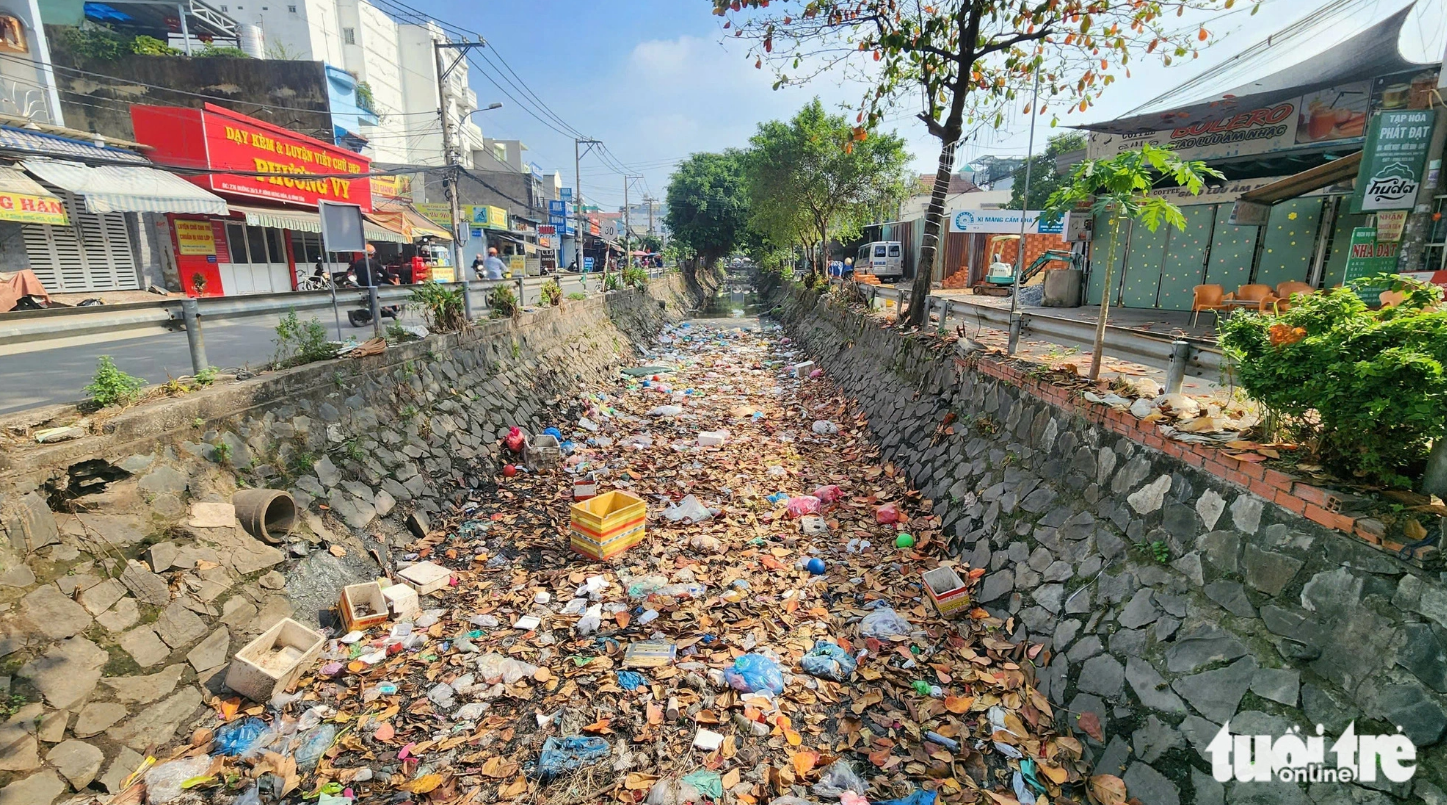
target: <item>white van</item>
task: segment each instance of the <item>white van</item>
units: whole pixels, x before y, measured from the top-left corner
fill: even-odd
[[[904,279],[902,244],[898,241],[877,241],[868,243],[860,247],[854,266],[855,272],[866,271],[884,282],[894,282]]]

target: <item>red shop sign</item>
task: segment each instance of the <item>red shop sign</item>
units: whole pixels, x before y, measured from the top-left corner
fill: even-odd
[[[151,147],[150,157],[163,166],[231,170],[263,174],[259,176],[217,173],[186,178],[219,194],[313,207],[323,200],[358,204],[367,212],[372,211],[370,179],[363,175],[370,171],[370,159],[356,153],[208,103],[201,109],[155,106],[131,106],[131,113],[137,141]]]

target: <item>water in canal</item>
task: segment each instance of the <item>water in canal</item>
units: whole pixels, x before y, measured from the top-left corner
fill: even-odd
[[[734,274],[730,273],[725,279],[715,294],[691,317],[698,319],[756,319],[760,313],[760,302],[755,291],[751,274]]]

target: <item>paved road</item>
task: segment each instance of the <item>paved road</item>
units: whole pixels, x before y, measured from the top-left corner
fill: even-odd
[[[120,369],[154,384],[166,382],[170,378],[192,374],[185,332],[155,334],[119,340],[108,340],[0,357],[0,414],[16,412],[43,405],[78,401],[85,397],[83,387],[90,382],[100,355],[110,355]],[[206,323],[203,327],[208,363],[221,368],[262,367],[275,353],[275,326],[279,317],[271,315]],[[341,318],[342,336],[364,340],[372,336],[371,324],[356,329],[347,323],[345,306]],[[584,290],[577,275],[565,275],[560,283],[565,294]],[[326,326],[329,338],[336,338],[336,325],[330,310],[314,314]],[[536,283],[531,284],[525,304],[534,305],[540,302]],[[417,313],[407,310],[400,321],[404,323],[422,323]],[[601,285],[601,277],[590,275],[586,286],[595,293]],[[479,309],[485,302],[477,294],[473,301]]]

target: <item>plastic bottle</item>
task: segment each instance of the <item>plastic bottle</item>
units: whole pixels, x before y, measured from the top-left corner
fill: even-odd
[[[331,724],[323,724],[308,732],[303,738],[300,745],[294,754],[298,769],[309,769],[315,766],[334,741],[336,736],[336,727]]]

